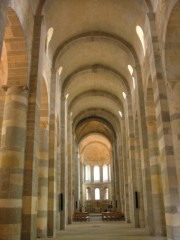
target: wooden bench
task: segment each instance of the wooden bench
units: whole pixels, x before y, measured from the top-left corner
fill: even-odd
[[[73,219],[73,221],[89,221],[90,220],[89,213],[87,212],[74,212]]]
[[[103,222],[104,220],[108,221],[112,221],[123,220],[124,218],[124,214],[120,212],[102,212],[102,218]]]

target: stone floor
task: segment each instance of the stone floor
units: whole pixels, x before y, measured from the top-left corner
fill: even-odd
[[[66,230],[60,231],[57,233],[57,237],[52,240],[166,240],[166,237],[160,237],[148,236],[148,235],[145,229],[140,229],[134,228],[129,224],[128,224],[123,221],[114,221],[103,222],[100,217],[96,216],[97,217],[91,217],[91,220],[88,222],[73,222],[73,224],[66,226]]]
[[[72,225],[68,225],[65,231],[62,231],[58,232],[57,237],[56,239],[63,240],[166,240],[166,238],[164,237],[156,237],[150,236],[146,233],[145,229],[136,229],[131,226],[131,225],[121,221],[115,222],[89,221],[91,222],[87,222],[73,223]]]

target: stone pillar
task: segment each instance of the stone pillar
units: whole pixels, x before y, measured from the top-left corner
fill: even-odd
[[[116,194],[114,204],[114,210],[119,209],[121,209],[121,203],[120,198],[123,194],[123,186],[122,188],[123,180],[122,163],[122,152],[120,151],[120,147],[122,146],[118,146],[122,144],[121,140],[120,140],[117,135],[116,142],[117,142],[116,147],[115,162],[116,178],[116,192],[115,190]]]
[[[81,183],[83,183],[84,175],[84,164],[83,166],[82,162],[80,162],[80,207],[82,210],[83,198],[83,192],[84,184]]]
[[[113,205],[113,209],[115,205],[116,193],[116,187],[117,175],[116,171],[117,171],[115,162],[116,154],[116,147],[114,142],[113,146],[112,155],[113,155],[111,161],[112,165],[111,166],[111,177],[112,175],[111,182],[111,199],[112,197],[111,205]]]
[[[67,197],[66,193],[68,181],[67,176],[67,140],[67,132],[66,119],[67,121],[66,114],[66,100],[64,95],[62,95],[61,100],[61,193],[63,197],[63,209],[61,210],[60,217],[60,229],[63,230],[66,228],[67,209],[66,208],[67,201]]]
[[[56,229],[59,230],[60,228],[60,186],[61,172],[61,168],[60,163],[61,165],[60,158],[60,134],[59,123],[57,125],[58,130],[57,133],[57,148],[56,159],[57,157],[56,162],[56,183],[57,189],[56,200],[57,198],[56,203],[56,210],[57,208],[56,215]],[[57,120],[59,121],[59,119]]]
[[[72,124],[70,116],[68,114],[68,130],[67,128],[68,133],[67,137],[68,147],[67,145],[68,149],[67,153],[68,155],[68,224],[71,224],[72,222],[72,214],[73,216],[72,207],[73,205],[72,198],[73,200],[72,196],[73,188],[72,173],[73,169],[72,168]]]
[[[150,235],[154,235],[155,234],[154,227],[153,214],[152,210],[153,206],[152,197],[152,191],[151,176],[150,167],[149,150],[148,143],[147,128],[146,117],[145,108],[144,95],[144,91],[142,87],[143,86],[142,79],[141,70],[141,66],[137,63],[135,68],[137,76],[138,82],[137,90],[138,98],[138,103],[139,107],[138,112],[137,118],[138,116],[139,141],[140,139],[140,155],[141,161],[142,179],[143,188],[144,208],[144,212],[145,226]]]
[[[77,171],[78,175],[78,211],[80,208],[80,202],[81,192],[80,194],[81,190],[82,183],[81,180],[81,164],[79,155],[77,153],[77,163],[78,173]]]
[[[80,180],[79,181],[80,176],[79,169],[79,161],[78,156],[77,152],[78,154],[78,149],[77,144],[74,139],[74,145],[73,143],[74,149],[74,174],[73,178],[74,182],[74,207],[75,211],[78,211],[79,209],[79,196],[80,198],[79,194]]]
[[[153,88],[155,103],[157,126],[158,140],[160,153],[161,173],[162,177],[163,193],[165,209],[165,215],[167,234],[167,240],[179,240],[180,232],[180,202],[178,188],[178,181],[176,167],[174,152],[172,137],[172,132],[170,120],[169,109],[167,95],[166,85],[164,76],[163,71],[162,62],[159,45],[154,13],[150,13],[149,16],[151,30],[152,42],[152,52],[153,50],[152,59],[153,63],[155,63],[154,68],[152,71],[152,76]]]
[[[56,93],[55,102],[55,118],[56,123],[55,136],[55,144],[56,158],[56,162],[55,166],[56,170],[56,209],[56,229],[59,230],[60,230],[60,210],[61,208],[60,204],[60,199],[61,185],[60,187],[61,181],[61,167],[60,148],[60,135],[61,133],[60,128],[60,124],[61,106],[60,108],[61,94],[60,84],[61,82],[61,73],[60,75],[58,71],[56,75],[56,84],[55,95]]]
[[[144,194],[142,180],[141,160],[140,153],[140,145],[139,134],[139,130],[137,121],[135,121],[135,147],[135,169],[134,169],[136,172],[136,184],[137,196],[134,196],[138,198],[137,200],[138,202],[138,208],[136,208],[137,213],[138,217],[138,221],[139,227],[143,228],[145,227],[144,210],[144,205],[143,196]]]
[[[38,183],[38,170],[39,138],[39,129],[40,113],[39,106],[40,94],[41,90],[40,87],[41,85],[39,80],[38,82],[38,68],[39,58],[40,40],[41,28],[42,16],[35,16],[33,37],[32,52],[32,60],[29,85],[30,89],[29,101],[28,105],[27,128],[26,146],[25,157],[24,185],[23,188],[23,204],[22,227],[22,234],[21,239],[32,240],[36,239],[37,231],[37,205]]]
[[[157,138],[158,140],[157,131],[157,123],[155,117],[155,112],[154,101],[152,88],[151,84],[147,89],[147,104],[146,102],[147,108],[147,123],[148,133],[149,145],[151,174],[152,190],[153,211],[155,227],[155,235],[162,235],[162,236],[166,235],[165,218],[164,206],[163,195],[162,181],[159,154],[159,148]]]
[[[0,3],[0,59],[1,57],[3,45],[4,35],[6,25],[7,9],[7,8],[9,4],[9,0],[1,0]]]
[[[56,233],[56,164],[55,139],[55,101],[56,93],[55,89],[56,85],[56,77],[57,73],[56,69],[52,69],[51,76],[50,98],[50,111],[49,130],[49,159],[48,178],[48,233],[48,237],[54,237]]]
[[[0,152],[0,219],[0,239],[13,240],[20,240],[21,236],[22,210],[23,177],[24,175],[24,159],[26,136],[27,113],[28,103],[28,92],[27,88],[21,87],[8,87],[6,94],[2,130],[2,138]]]
[[[129,191],[128,176],[129,166],[129,155],[128,134],[128,126],[124,123],[127,122],[127,124],[129,120],[128,112],[126,112],[125,115],[125,120],[122,125],[121,127],[122,147],[123,152],[122,150],[123,158],[122,156],[123,164],[122,168],[123,167],[124,185],[124,199],[123,197],[124,205],[124,212],[126,222],[129,223],[130,221],[130,210]]]
[[[138,217],[137,212],[135,201],[135,191],[137,191],[136,178],[136,171],[134,171],[136,167],[135,162],[135,153],[134,134],[134,126],[132,114],[132,109],[131,102],[129,99],[128,106],[128,141],[129,153],[128,160],[129,158],[128,165],[128,170],[129,174],[128,178],[129,190],[129,195],[130,213],[130,220],[133,224],[135,227],[139,227],[139,221]]]
[[[123,140],[123,134],[124,134],[122,130],[122,126],[125,124],[121,124],[121,137],[122,138],[118,137],[118,141],[117,142],[119,143],[118,150],[118,157],[119,165],[118,163],[119,167],[118,169],[119,173],[119,190],[118,194],[117,209],[124,213],[125,213],[124,204],[124,184],[125,180],[124,165],[124,157]]]
[[[38,181],[38,204],[37,223],[37,237],[39,238],[48,236],[47,235],[47,222],[48,202],[48,151],[48,147],[49,131],[45,129],[41,129],[40,134],[40,141],[39,152]]]

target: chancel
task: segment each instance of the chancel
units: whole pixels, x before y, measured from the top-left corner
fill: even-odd
[[[180,0],[0,0],[0,240],[72,239],[64,235],[71,231],[73,239],[81,239],[88,239],[89,231],[94,239],[122,239],[125,235],[129,240],[142,239],[180,240]],[[99,238],[99,230],[104,228],[104,235]]]

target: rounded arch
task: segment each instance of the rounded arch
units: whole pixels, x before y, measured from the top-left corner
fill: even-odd
[[[89,96],[84,96],[83,101],[81,101],[81,98],[79,98],[76,105],[75,104],[71,110],[72,113],[73,111],[73,116],[74,118],[80,114],[80,113],[85,111],[86,112],[88,113],[89,110],[93,108],[98,112],[99,110],[106,111],[117,117],[115,118],[119,120],[118,121],[120,124],[120,120],[119,113],[120,107],[118,103],[114,101],[114,99],[107,98],[107,96],[99,95],[92,95],[92,94]],[[121,110],[124,116],[124,112],[122,108]]]
[[[174,152],[176,161],[177,169],[178,173],[180,170],[180,154],[179,150],[180,122],[180,107],[179,103],[180,89],[180,53],[179,49],[180,43],[180,14],[179,16],[180,8],[180,1],[176,1],[176,3],[173,8],[170,14],[169,20],[167,26],[166,32],[165,47],[165,64],[166,76],[168,84],[168,92],[167,90],[168,95],[169,107],[171,122],[173,137]],[[178,176],[179,187],[180,185],[180,175],[176,175]],[[179,188],[179,193],[180,191],[180,186]]]
[[[14,85],[27,85],[28,83],[28,58],[27,51],[26,42],[22,26],[18,17],[15,11],[10,7],[9,6],[7,13],[7,18],[5,31],[4,40],[6,48],[7,55],[8,73],[7,81],[5,85],[11,86]]]
[[[98,135],[100,134],[91,134],[91,135],[86,137],[81,141],[79,145],[81,160],[82,163],[91,165],[92,166],[97,165],[102,166],[105,164],[110,164],[111,158],[111,152],[109,148],[109,142],[107,145],[106,138],[103,136]]]
[[[80,34],[77,35],[69,39],[68,39],[59,45],[55,52],[54,56],[53,57],[52,66],[55,67],[57,63],[57,60],[71,45],[78,41],[88,41],[101,40],[103,39],[107,41],[113,42],[114,44],[118,44],[129,56],[134,63],[137,61],[138,63],[138,58],[133,46],[122,38],[118,36],[114,35],[110,33],[98,31],[90,31],[92,32],[87,32]]]
[[[1,86],[0,95],[0,125],[2,125],[2,121],[4,108],[5,96],[5,92],[8,87],[17,86],[26,86],[28,83],[28,59],[26,45],[26,40],[24,35],[23,28],[16,12],[13,8],[9,7],[7,9],[5,31],[3,41],[3,45],[1,57],[0,62],[0,88]]]
[[[127,92],[131,91],[130,90],[130,88],[128,82],[124,76],[120,73],[118,72],[114,69],[110,68],[110,67],[98,64],[94,64],[96,65],[86,66],[84,66],[78,69],[69,75],[65,80],[62,87],[62,92],[65,92],[66,89],[70,83],[72,79],[76,76],[86,72],[100,72],[102,71],[109,72],[119,78]]]
[[[112,147],[111,143],[108,138],[105,138],[107,137],[102,134],[98,133],[96,133],[92,132],[92,133],[85,135],[79,142],[79,151],[80,153],[84,151],[88,145],[92,143],[92,142],[99,143],[100,143],[110,151],[111,151]]]
[[[101,111],[96,109],[90,109],[86,112],[88,113],[83,112],[81,113],[74,119],[73,124],[73,128],[76,135],[77,141],[79,142],[86,136],[91,133],[97,133],[102,134],[108,138],[111,143],[115,138],[116,140],[116,134],[120,131],[118,121],[115,116],[111,115],[113,114],[105,111],[106,110]],[[97,125],[94,124],[88,128],[86,126],[87,124],[95,122]]]
[[[121,99],[111,94],[110,92],[97,90],[89,90],[91,91],[87,91],[82,93],[78,95],[73,99],[72,100],[70,104],[69,103],[69,108],[71,112],[71,109],[76,103],[77,102],[81,100],[83,100],[84,97],[89,96],[105,96],[109,99],[113,99],[111,100],[114,101],[119,107],[119,108],[123,110],[123,105]]]

